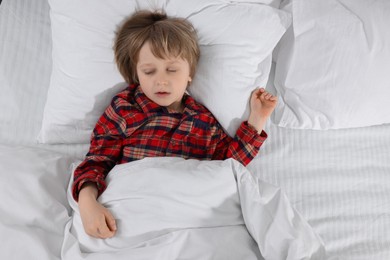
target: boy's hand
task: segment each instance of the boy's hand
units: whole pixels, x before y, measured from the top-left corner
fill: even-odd
[[[96,199],[96,187],[88,186],[81,189],[79,196],[79,208],[81,217],[85,232],[89,235],[96,238],[100,238],[104,239],[113,237],[115,234],[117,229],[115,219],[109,210],[99,203]]]
[[[272,113],[276,106],[277,102],[277,97],[267,92],[264,88],[253,90],[250,101],[250,106],[251,110],[250,115],[248,121],[249,124],[256,128],[259,133],[263,130],[265,123]]]

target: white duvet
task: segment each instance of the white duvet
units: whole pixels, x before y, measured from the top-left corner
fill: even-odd
[[[62,248],[62,258],[71,260],[78,259],[157,259],[161,260],[168,259],[264,259],[325,259],[324,247],[320,239],[306,222],[292,207],[280,189],[257,179],[242,165],[231,159],[224,161],[200,161],[166,157],[164,158],[148,158],[138,161],[116,166],[107,176],[108,188],[99,199],[113,214],[117,222],[118,230],[115,237],[103,240],[90,237],[84,232],[77,205],[71,197],[70,188],[68,192],[68,199],[74,213],[65,228],[65,236]]]
[[[66,188],[69,181],[69,167],[74,159],[64,155],[42,149],[14,146],[7,146],[0,144],[0,260],[59,260],[65,225],[69,221],[71,209],[68,204],[66,197]]]

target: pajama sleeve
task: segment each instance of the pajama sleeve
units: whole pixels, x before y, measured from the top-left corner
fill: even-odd
[[[120,98],[114,98],[110,106],[105,111],[98,121],[93,131],[91,138],[90,148],[84,160],[76,169],[74,173],[74,182],[72,188],[72,193],[75,200],[78,201],[79,192],[83,184],[91,182],[96,184],[99,196],[105,189],[106,185],[105,178],[110,170],[114,167],[120,158],[122,149],[122,142],[125,137],[124,134],[127,126],[126,121],[122,114],[125,109],[121,104]]]
[[[247,121],[243,121],[238,129],[234,138],[231,137],[224,132],[222,128],[220,128],[218,142],[215,154],[213,155],[213,159],[217,159],[224,160],[222,159],[232,158],[238,161],[244,165],[244,166],[248,165],[257,154],[261,146],[266,139],[268,135],[263,131],[259,134],[256,129],[248,124]]]

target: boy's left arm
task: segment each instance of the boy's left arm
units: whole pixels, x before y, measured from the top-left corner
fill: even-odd
[[[238,129],[234,138],[232,138],[224,132],[222,128],[219,129],[219,140],[216,147],[215,154],[213,155],[213,159],[220,160],[231,158],[235,159],[241,163],[245,166],[248,165],[257,154],[261,146],[266,139],[268,135],[263,131],[259,132],[246,121],[241,123],[240,127]]]
[[[256,156],[260,148],[260,147],[267,137],[267,135],[263,130],[266,123],[277,104],[277,97],[268,92],[263,88],[259,88],[252,92],[250,102],[250,114],[248,120],[242,123],[236,132],[236,136],[232,139],[220,129],[221,137],[216,150],[215,159],[220,159],[233,158],[240,162],[245,166],[250,163],[252,159]]]

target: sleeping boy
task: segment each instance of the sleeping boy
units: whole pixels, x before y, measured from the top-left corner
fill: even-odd
[[[105,178],[110,170],[116,165],[148,157],[174,156],[188,159],[211,160],[220,160],[232,158],[246,165],[255,157],[267,136],[263,129],[267,120],[276,106],[277,98],[261,88],[254,91],[250,98],[250,114],[248,120],[241,123],[234,138],[227,135],[212,113],[185,92],[193,79],[200,53],[195,29],[187,20],[168,16],[162,12],[137,11],[119,28],[114,46],[116,62],[120,72],[129,86],[115,96],[110,104],[98,121],[92,133],[90,147],[85,159],[74,172],[73,197],[78,203],[84,228],[88,235],[98,238],[108,238],[114,236],[117,229],[115,220],[111,212],[96,200],[106,187]]]

